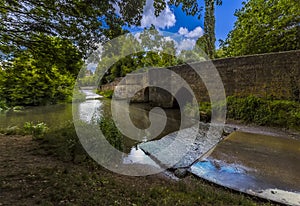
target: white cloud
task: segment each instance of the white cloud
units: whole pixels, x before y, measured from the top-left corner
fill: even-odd
[[[183,27],[180,27],[179,31],[177,32],[181,35],[185,35],[189,33],[188,29]]]
[[[180,27],[178,31],[179,34],[188,38],[198,38],[202,36],[203,36],[204,32],[204,30],[199,26],[197,27],[193,30],[192,31],[188,31],[188,29],[183,27]]]
[[[176,21],[175,15],[174,14],[170,9],[168,5],[166,5],[166,8],[162,11],[158,17],[155,16],[155,10],[153,6],[154,0],[147,0],[144,8],[144,12],[142,17],[141,24],[142,27],[148,27],[152,25],[153,24],[156,28],[160,28],[162,29],[171,27],[175,25]]]
[[[192,39],[183,39],[183,40],[177,43],[177,52],[179,52],[183,50],[189,50],[193,49],[196,43],[196,40]]]
[[[165,39],[163,40],[168,41],[170,41],[177,42],[169,36],[167,36],[163,38]]]

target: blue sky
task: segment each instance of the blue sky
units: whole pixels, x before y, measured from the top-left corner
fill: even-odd
[[[183,49],[187,49],[187,44],[190,45],[194,43],[199,37],[203,35],[204,10],[201,19],[192,16],[188,16],[179,8],[173,6],[165,8],[162,12],[159,17],[155,17],[154,15],[153,0],[147,0],[141,24],[142,24],[142,28],[149,27],[152,23],[157,28],[162,31],[166,31],[174,33],[178,33],[186,38],[185,45],[178,45]],[[216,47],[220,46],[218,40],[221,39],[225,40],[228,34],[233,28],[236,18],[234,15],[235,10],[240,9],[242,5],[243,0],[223,0],[222,6],[217,6],[215,11],[216,17]],[[200,5],[203,5],[204,0],[199,1]],[[131,30],[136,30],[136,28]]]

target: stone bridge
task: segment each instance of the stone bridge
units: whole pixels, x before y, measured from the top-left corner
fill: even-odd
[[[155,106],[159,106],[167,108],[179,106],[176,100],[178,96],[183,97],[187,102],[194,101],[191,94],[193,91],[198,102],[205,101],[209,101],[209,95],[203,80],[203,76],[201,77],[197,74],[193,68],[206,68],[210,67],[212,63],[218,71],[223,83],[225,90],[227,96],[235,95],[240,96],[245,96],[254,95],[260,97],[272,97],[276,99],[300,100],[300,50],[292,51],[238,57],[218,59],[211,62],[206,61],[166,68],[173,73],[170,75],[162,75],[151,68],[148,72],[128,74],[115,88],[115,97],[122,99],[130,99],[131,102],[148,102]],[[181,85],[180,79],[184,79],[190,87],[190,89]],[[167,88],[166,90],[158,87],[149,87],[146,85],[154,85],[159,84]],[[213,85],[215,80],[214,78],[210,78],[209,83]],[[134,91],[135,95],[130,94]]]

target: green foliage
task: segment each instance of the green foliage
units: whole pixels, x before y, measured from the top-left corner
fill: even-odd
[[[64,122],[60,127],[54,128],[50,128],[43,136],[42,145],[47,149],[49,154],[54,154],[59,158],[65,161],[72,161],[76,163],[80,163],[88,161],[92,161],[91,160],[88,155],[82,146],[80,141],[77,135],[73,122]],[[100,120],[99,126],[109,143],[117,149],[122,150],[123,148],[123,135],[119,132],[114,123],[111,119],[104,117]],[[85,126],[85,122],[79,122],[78,124]]]
[[[23,50],[8,63],[0,73],[1,76],[0,81],[0,97],[8,106],[25,105],[32,105],[53,104],[58,102],[70,100],[73,91],[72,91],[76,76],[82,64],[80,57],[73,46],[67,41],[62,40],[58,38],[49,38],[48,41],[49,44],[47,48],[37,47],[36,50],[40,50],[40,56],[36,56],[37,53],[29,50]]]
[[[10,126],[6,128],[0,128],[0,134],[9,135],[24,135],[27,133],[23,130],[25,129],[22,129],[17,126]]]
[[[200,119],[201,121],[208,122],[211,120],[211,114],[212,112],[211,103],[207,102],[201,102],[199,105]]]
[[[111,99],[113,95],[114,91],[115,90],[107,90],[103,91],[97,92],[98,94],[106,98],[110,98]]]
[[[76,89],[77,90],[73,90],[73,95],[71,99],[71,96],[69,100],[67,100],[68,103],[77,102],[82,102],[86,100],[86,95],[78,90]]]
[[[95,86],[96,83],[95,76],[86,76],[82,78],[79,78],[78,80],[78,84],[81,86]]]
[[[196,104],[191,104],[189,101],[184,107],[184,115],[185,113],[188,117],[192,117],[192,118],[196,116],[196,112],[195,112],[198,107]]]
[[[7,111],[8,109],[8,107],[5,101],[1,100],[0,101],[0,112],[3,111]]]
[[[288,128],[300,129],[300,103],[298,102],[283,100],[272,100],[264,99],[253,96],[246,97],[244,98],[231,96],[227,98],[227,114],[228,118],[237,120],[241,120],[248,123],[254,123],[258,125],[276,126]]]
[[[121,37],[119,39],[114,41],[114,46],[119,45],[118,50],[114,49],[114,47],[108,43],[104,46],[101,60],[98,65],[96,72],[96,76],[98,76],[105,71],[105,75],[102,80],[101,84],[105,84],[110,82],[119,77],[123,77],[127,74],[142,68],[151,67],[165,67],[177,65],[183,62],[180,61],[175,57],[176,53],[175,45],[173,41],[165,39],[154,27],[145,30],[139,35],[140,43],[131,33]],[[127,55],[129,51],[136,52],[132,54]]]
[[[205,0],[205,9],[204,26],[204,30],[205,34],[203,35],[205,47],[206,50],[204,50],[211,59],[213,59],[215,55],[215,43],[216,39],[215,34],[215,13],[214,15],[215,9],[215,1],[213,0]]]
[[[23,130],[24,128],[25,133],[28,134],[32,135],[33,139],[39,139],[43,138],[46,133],[47,133],[49,129],[46,124],[42,122],[40,123],[35,124],[32,122],[25,122],[24,125]]]
[[[122,151],[123,147],[123,138],[124,138],[122,134],[118,129],[115,124],[113,120],[110,118],[103,116],[100,121],[100,128],[103,134],[106,138],[109,143],[117,149],[121,151]]]
[[[235,15],[237,18],[234,28],[229,34],[223,47],[227,56],[237,56],[251,54],[255,54],[273,52],[293,50],[300,49],[300,38],[299,34],[300,28],[299,24],[300,20],[300,6],[299,1],[291,0],[272,0],[268,1],[262,0],[248,0],[240,10],[236,11]]]
[[[247,123],[252,123],[257,125],[268,126],[274,126],[286,128],[300,129],[300,103],[298,102],[286,100],[276,100],[260,98],[252,95],[247,97],[230,96],[226,98],[227,106],[227,118],[241,121]],[[200,120],[205,122],[209,122],[211,118],[212,107],[209,102],[202,102],[199,106]],[[221,104],[215,106],[214,109],[223,109],[223,103],[219,103]]]
[[[5,53],[18,52],[25,48],[31,48],[33,49],[43,43],[43,40],[35,40],[40,34],[47,36],[58,36],[67,39],[72,40],[72,43],[77,45],[80,50],[83,54],[88,54],[93,48],[96,43],[100,43],[109,38],[114,38],[122,33],[121,26],[126,24],[139,24],[143,10],[145,0],[139,2],[130,0],[116,2],[108,0],[97,0],[81,1],[77,0],[63,1],[51,1],[47,0],[31,1],[18,1],[0,0],[0,49]],[[119,4],[121,15],[116,15],[114,4]]]

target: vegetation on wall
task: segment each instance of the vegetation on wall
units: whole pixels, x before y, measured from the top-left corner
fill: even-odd
[[[275,126],[289,128],[300,129],[300,104],[299,102],[284,100],[274,100],[264,99],[253,96],[250,96],[245,98],[233,97],[227,97],[228,110],[227,114],[228,118],[237,120],[241,120],[247,123],[254,123],[258,125],[262,125]]]
[[[227,104],[227,119],[237,120],[246,123],[250,123],[263,126],[273,126],[285,128],[290,128],[300,130],[300,103],[295,101],[285,100],[277,100],[255,97],[257,96],[250,96],[246,97],[230,96],[226,98]],[[208,116],[210,120],[211,110],[211,105],[208,103],[202,103],[199,107],[200,112],[202,120],[206,121]],[[218,106],[214,107],[218,109]]]

